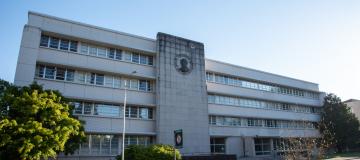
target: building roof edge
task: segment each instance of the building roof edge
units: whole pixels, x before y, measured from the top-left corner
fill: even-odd
[[[157,40],[146,37],[140,36],[133,34],[123,32],[111,29],[106,28],[93,25],[81,22],[71,20],[58,17],[50,15],[37,12],[31,11],[28,12],[28,16],[30,15],[34,15],[43,17],[57,20],[69,23],[71,23],[84,26],[93,28],[105,31],[114,33],[123,35],[128,36],[145,40],[153,42],[157,42],[155,41]]]

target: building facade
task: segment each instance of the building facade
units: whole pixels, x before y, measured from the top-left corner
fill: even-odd
[[[360,122],[360,100],[354,99],[350,99],[343,102],[349,107],[351,112],[355,114],[355,115],[358,119]]]
[[[74,114],[86,122],[85,129],[87,136],[87,141],[81,145],[75,155],[67,156],[59,155],[65,159],[108,159],[120,154],[121,149],[122,117],[126,117],[126,130],[125,145],[146,145],[158,143],[165,144],[174,144],[173,130],[183,129],[183,148],[179,150],[184,155],[217,154],[235,154],[238,158],[245,157],[271,157],[282,151],[277,146],[287,137],[315,137],[319,134],[314,125],[318,122],[324,93],[320,92],[317,84],[208,59],[205,58],[204,45],[198,42],[158,32],[156,39],[151,39],[33,12],[28,13],[28,22],[24,27],[15,77],[15,84],[21,86],[28,85],[34,81],[44,86],[44,88],[58,90],[65,96],[72,99],[75,106]],[[128,90],[126,112],[123,116],[124,92],[125,86]]]

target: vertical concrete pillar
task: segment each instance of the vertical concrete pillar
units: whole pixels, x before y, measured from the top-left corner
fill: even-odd
[[[243,157],[244,146],[242,137],[227,137],[226,140],[226,154],[235,154],[237,158],[238,157]]]
[[[204,45],[201,43],[162,33],[157,33],[157,88],[156,92],[157,108],[157,120],[156,124],[157,134],[157,143],[174,145],[174,138],[173,131],[177,129],[183,129],[183,144],[184,148],[179,151],[184,154],[210,153],[210,144],[208,119],[207,96],[205,74]]]
[[[27,25],[25,25],[23,31],[22,37],[16,69],[15,78],[14,84],[17,85],[22,86],[31,84],[33,82],[34,78],[36,63],[37,55],[39,47],[41,34],[41,30],[39,28]]]
[[[245,156],[247,157],[251,157],[255,156],[255,146],[253,137],[246,137],[244,138],[245,142]]]

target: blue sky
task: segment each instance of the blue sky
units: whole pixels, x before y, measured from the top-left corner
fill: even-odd
[[[2,49],[0,55],[0,78],[13,82],[23,26],[27,20],[27,14],[29,10],[121,31],[151,38],[155,38],[157,32],[163,32],[199,41],[205,43],[205,53],[207,58],[213,59],[278,74],[313,82],[320,84],[320,90],[335,93],[344,100],[351,98],[360,99],[360,5],[360,1],[334,0],[248,0],[204,1],[200,0],[164,1],[134,0],[124,1],[116,0],[112,1],[78,0],[45,1],[41,0],[5,0],[0,2],[0,45]]]

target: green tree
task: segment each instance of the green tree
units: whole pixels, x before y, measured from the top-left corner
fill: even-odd
[[[18,87],[0,79],[0,159],[45,159],[56,156],[59,152],[72,153],[85,138],[84,130],[80,121],[71,115],[72,107],[68,105],[68,101],[57,91],[43,90],[42,86],[38,85],[35,83],[27,87]]]
[[[319,124],[319,128],[321,133],[322,133],[326,140],[330,141],[338,151],[338,152],[342,152],[349,148],[352,148],[359,144],[360,136],[360,129],[359,131],[360,124],[359,122],[353,113],[351,113],[349,107],[342,102],[340,98],[333,94],[327,94],[324,99],[324,107],[323,105],[324,110],[322,113],[322,118]]]

